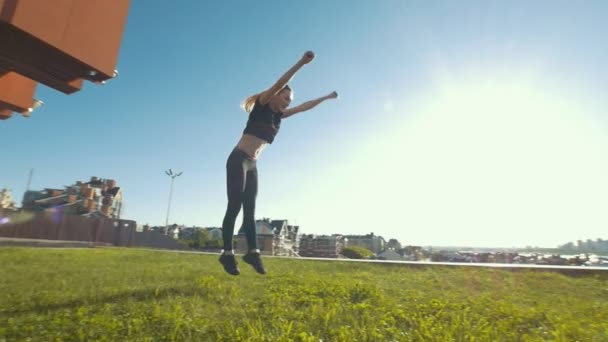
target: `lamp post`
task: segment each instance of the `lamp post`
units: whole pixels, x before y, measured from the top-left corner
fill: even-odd
[[[171,182],[170,189],[168,206],[167,211],[165,227],[165,233],[168,233],[168,228],[169,216],[171,205],[173,187],[174,179],[182,174],[184,172],[174,173],[170,168],[169,170],[164,172],[170,177],[171,177]]]

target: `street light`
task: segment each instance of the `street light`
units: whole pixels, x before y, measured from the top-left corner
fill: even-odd
[[[170,168],[169,170],[164,172],[170,177],[171,177],[171,181],[169,197],[169,201],[167,211],[165,228],[165,232],[168,233],[168,228],[169,216],[171,205],[172,194],[173,188],[174,179],[182,174],[184,172],[174,173]]]

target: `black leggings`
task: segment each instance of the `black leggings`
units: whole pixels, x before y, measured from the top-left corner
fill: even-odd
[[[228,158],[226,167],[227,171],[227,186],[228,204],[222,227],[223,242],[225,251],[231,251],[233,248],[232,244],[235,222],[242,205],[243,209],[243,223],[241,229],[245,233],[249,249],[257,249],[256,226],[254,217],[258,183],[256,161],[251,159],[245,152],[235,148]]]

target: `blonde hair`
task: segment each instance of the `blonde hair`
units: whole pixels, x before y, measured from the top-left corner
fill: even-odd
[[[246,98],[241,105],[242,108],[248,113],[249,113],[252,111],[255,104],[258,98],[261,94],[262,93],[257,93]]]
[[[248,97],[242,102],[241,106],[248,114],[252,111],[255,104],[257,100],[262,93],[262,92],[255,94]],[[288,86],[290,85],[285,85],[277,94],[287,89],[291,91],[292,89]]]

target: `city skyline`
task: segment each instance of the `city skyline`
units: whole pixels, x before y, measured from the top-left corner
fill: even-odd
[[[297,227],[298,235],[305,236],[327,237],[332,236],[342,236],[346,238],[355,237],[373,237],[382,239],[386,244],[390,241],[395,241],[404,246],[412,246],[405,241],[401,241],[391,236],[383,236],[372,231],[367,233],[357,234],[351,234],[348,232],[338,230],[332,233],[309,233],[302,229],[294,222],[290,223],[288,219],[273,219],[266,217],[256,218],[256,224],[272,224],[279,222],[289,227]],[[423,247],[456,249],[461,248],[467,249],[471,248],[476,249],[534,249],[539,248],[543,249],[548,248],[576,248],[576,246],[598,242],[605,243],[602,238],[588,238],[575,241],[569,241],[556,246],[548,246],[542,247],[529,245],[523,246],[493,246],[467,245],[460,246],[452,245],[441,246],[429,244]],[[166,221],[164,225],[138,224],[142,231],[151,229],[169,232],[177,226],[179,233],[183,229],[192,229],[221,230],[221,226],[205,226],[189,225],[186,223],[169,223]],[[63,189],[54,187],[45,187],[48,192],[47,197],[52,198],[56,198],[56,192],[65,190],[66,192],[73,191],[75,186],[80,187],[87,184],[93,184],[96,188],[101,184],[109,182],[115,184],[115,180],[101,178],[93,176],[90,181],[77,181],[70,186],[67,186]],[[6,188],[1,191],[2,206],[0,208],[12,210],[32,210],[32,208],[18,207],[11,207],[11,203],[16,204],[15,199],[11,197],[11,190]],[[111,212],[108,218],[113,219],[121,219],[120,214],[120,209],[112,215]],[[30,201],[32,196],[40,196],[37,194],[45,190],[28,190],[30,193]],[[71,203],[66,194],[62,203],[70,206]],[[0,224],[11,223],[10,219],[6,218],[0,219]],[[64,211],[64,215],[75,215],[76,213],[69,211]],[[170,176],[178,176],[170,170],[165,173]],[[92,213],[90,211],[84,216],[88,216]],[[103,212],[100,207],[99,215]],[[165,233],[165,235],[170,235],[174,233]],[[57,205],[58,209],[63,205]],[[119,186],[116,190],[121,191]],[[32,174],[34,172],[30,172],[30,179]],[[48,209],[48,205],[43,207]],[[10,196],[5,197],[6,193]],[[241,235],[243,235],[239,232],[235,232]]]

